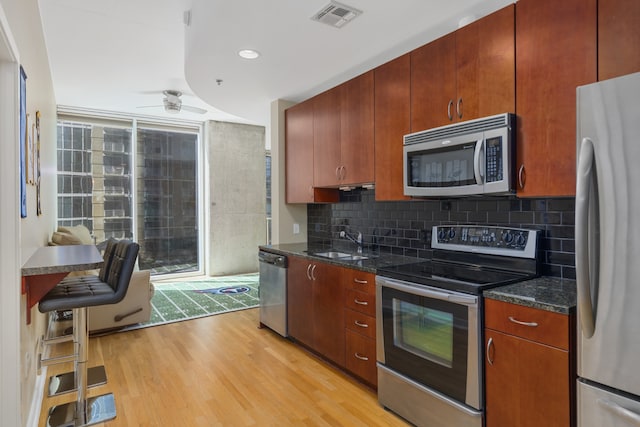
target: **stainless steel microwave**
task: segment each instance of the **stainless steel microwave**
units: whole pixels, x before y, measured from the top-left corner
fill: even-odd
[[[467,121],[410,134],[404,136],[404,159],[403,163],[404,181],[404,194],[408,196],[429,197],[438,197],[492,194],[513,194],[515,189],[514,177],[515,167],[515,114],[505,113],[498,115]]]

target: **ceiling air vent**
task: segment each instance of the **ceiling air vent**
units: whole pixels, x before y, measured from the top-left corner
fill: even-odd
[[[310,19],[321,22],[336,28],[341,28],[346,24],[354,19],[363,12],[361,11],[349,6],[333,1],[331,3],[323,8]]]

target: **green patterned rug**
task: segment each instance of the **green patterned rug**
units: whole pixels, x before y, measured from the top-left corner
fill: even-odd
[[[181,321],[239,310],[257,307],[259,303],[259,273],[241,275],[214,277],[199,279],[177,281],[173,282],[157,281],[153,282],[155,288],[152,300],[152,314],[149,322],[143,323],[126,328],[128,330]]]

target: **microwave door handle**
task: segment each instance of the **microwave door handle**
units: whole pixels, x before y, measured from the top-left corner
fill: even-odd
[[[595,328],[591,294],[591,282],[589,261],[590,257],[589,250],[589,215],[591,186],[593,182],[592,176],[594,172],[594,153],[593,142],[588,138],[584,138],[580,145],[577,169],[576,202],[576,230],[575,234],[576,246],[576,275],[578,294],[579,318],[584,338],[592,338]],[[598,279],[594,277],[594,282]]]
[[[483,183],[484,172],[483,167],[484,167],[483,162],[483,158],[482,154],[483,150],[483,140],[478,140],[475,147],[474,154],[474,174],[477,185],[482,185]]]

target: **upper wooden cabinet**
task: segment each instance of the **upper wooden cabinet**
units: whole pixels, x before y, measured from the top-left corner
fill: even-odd
[[[403,135],[410,133],[411,112],[410,108],[411,90],[410,76],[411,74],[409,53],[402,56],[375,69],[374,74],[375,87],[374,92],[375,117],[374,121],[375,157],[375,179],[376,187],[375,196],[376,200],[398,200],[409,199],[403,195]]]
[[[314,97],[314,186],[319,187],[333,187],[367,183],[372,183],[374,178],[373,93],[373,70]]]
[[[291,107],[285,111],[285,130],[286,146],[285,150],[286,186],[286,203],[306,203],[337,202],[339,198],[338,190],[317,188],[314,187],[314,108],[315,98],[306,101]]]
[[[558,196],[571,196],[575,194],[576,130],[576,87],[596,81],[596,43],[597,33],[596,0],[519,0],[516,7],[516,112],[518,117],[517,132],[518,196],[523,197]]]
[[[640,0],[598,0],[598,80],[604,80],[640,71]]]
[[[313,197],[313,129],[313,102],[307,101],[288,108],[285,113],[286,163],[286,203],[313,203]]]
[[[514,6],[513,4],[411,52],[411,133],[456,122],[508,112],[513,112],[515,108],[515,75]]]
[[[342,172],[340,184],[351,184],[374,183],[374,71],[369,71],[345,83],[342,87],[340,149]]]
[[[340,109],[342,88],[339,86],[322,93],[313,98],[314,102],[314,143],[313,147],[314,163],[313,180],[315,186],[323,187],[333,186],[338,184],[338,177],[341,158],[340,153]]]

